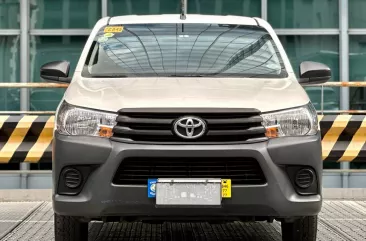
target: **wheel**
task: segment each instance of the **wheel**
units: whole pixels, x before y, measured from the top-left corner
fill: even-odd
[[[293,222],[287,222],[283,221],[281,222],[282,232],[282,240],[285,241],[316,241],[317,231],[317,216],[308,216],[296,220]]]
[[[55,241],[87,241],[88,239],[88,223],[85,223],[81,222],[74,217],[68,216],[63,216],[55,214],[54,219]]]

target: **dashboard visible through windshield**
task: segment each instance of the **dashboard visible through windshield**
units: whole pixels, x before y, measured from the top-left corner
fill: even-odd
[[[235,77],[258,78],[285,78],[287,74],[281,57],[274,42],[268,32],[260,27],[222,24],[178,23],[163,23],[161,24],[131,24],[111,26],[107,26],[100,29],[95,38],[82,72],[84,77],[195,77]]]

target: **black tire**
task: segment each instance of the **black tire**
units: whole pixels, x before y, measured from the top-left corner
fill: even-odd
[[[83,222],[85,223],[79,221],[79,220],[74,217],[68,216],[63,216],[55,214],[54,219],[55,241],[87,241],[88,239],[88,223]]]
[[[285,241],[316,241],[317,233],[317,216],[309,216],[298,219],[293,222],[286,222],[282,221],[281,223],[282,231],[282,240]]]

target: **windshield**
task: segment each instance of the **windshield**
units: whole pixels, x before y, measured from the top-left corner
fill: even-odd
[[[100,29],[90,50],[82,74],[86,77],[237,77],[260,78],[280,78],[287,77],[283,62],[274,42],[266,30],[255,26],[245,26],[237,25],[186,23],[182,24],[169,23],[165,24],[130,24],[114,26],[107,26]]]

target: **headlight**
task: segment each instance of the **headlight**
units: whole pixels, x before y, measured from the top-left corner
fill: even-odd
[[[57,130],[60,134],[69,135],[99,136],[100,137],[110,137],[112,134],[112,129],[116,123],[117,114],[110,113],[97,111],[76,107],[63,102],[59,109],[57,116]]]
[[[275,112],[262,114],[263,120],[262,124],[266,127],[267,131],[267,137],[272,137],[294,136],[315,135],[318,130],[318,125],[317,114],[315,109],[310,102],[308,105],[292,109]]]

